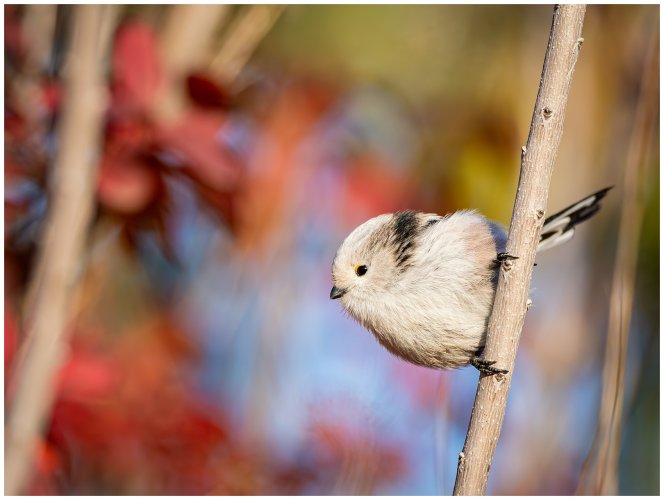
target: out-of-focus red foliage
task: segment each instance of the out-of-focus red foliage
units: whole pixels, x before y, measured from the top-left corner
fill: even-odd
[[[183,90],[189,91],[191,108],[167,122],[156,118],[155,108],[164,96],[160,93],[170,80],[161,63],[156,36],[149,25],[139,20],[129,20],[118,28],[113,42],[110,93],[111,97],[107,114],[102,155],[98,173],[97,200],[102,213],[111,216],[122,225],[124,239],[133,250],[137,233],[144,230],[152,230],[157,232],[166,255],[172,256],[167,216],[174,207],[169,180],[193,186],[204,205],[223,222],[233,227],[235,199],[244,182],[244,162],[219,138],[227,123],[227,106],[230,102],[229,94],[213,81],[200,74],[189,77]],[[21,177],[29,177],[45,188],[47,166],[54,161],[47,142],[61,103],[60,82],[45,78],[37,83],[37,99],[27,111],[10,78],[6,93],[5,146],[6,182],[10,185]],[[15,11],[6,7],[6,41],[16,55],[16,71],[20,71],[23,56],[21,26]],[[10,217],[16,219],[25,207],[6,197],[5,202]]]
[[[158,133],[158,145],[167,153],[176,155],[179,160],[182,172],[197,183],[217,192],[233,191],[240,187],[242,176],[238,158],[232,151],[222,146],[219,136],[226,123],[224,114],[200,108],[186,113],[177,123],[171,126],[161,128]]]
[[[192,73],[187,77],[186,82],[188,95],[196,105],[206,108],[217,108],[222,109],[230,107],[232,99],[228,92],[222,86],[218,84],[212,79],[202,73]]]
[[[140,21],[129,21],[120,26],[116,32],[112,55],[112,70],[111,87],[113,102],[111,113],[121,115],[142,114],[152,106],[164,79],[163,71],[159,59],[157,42],[151,27]]]
[[[68,361],[60,373],[60,387],[47,441],[58,453],[60,463],[67,476],[61,479],[75,492],[113,492],[118,494],[132,492],[134,484],[145,482],[155,489],[149,493],[203,494],[215,484],[211,455],[227,439],[228,431],[224,416],[217,410],[206,407],[201,398],[191,391],[190,382],[180,373],[183,349],[176,344],[187,344],[185,339],[163,342],[163,337],[184,336],[163,322],[144,331],[127,332],[116,345],[99,345],[100,338],[89,332],[75,343]],[[101,478],[104,483],[87,485],[80,478]]]
[[[319,460],[331,464],[344,461],[349,462],[351,467],[357,467],[365,469],[362,474],[363,488],[365,493],[372,491],[377,487],[395,477],[402,475],[405,470],[405,464],[402,456],[396,447],[391,447],[379,442],[375,436],[359,433],[338,422],[322,420],[316,423],[312,429],[313,440],[317,446],[320,456]]]
[[[167,85],[154,33],[148,26],[140,21],[129,21],[118,29],[113,47],[112,84],[112,100],[106,132],[107,140],[99,174],[98,195],[101,206],[115,216],[122,218],[125,240],[134,246],[137,231],[144,229],[155,229],[159,235],[166,254],[171,255],[166,218],[172,207],[171,193],[167,182],[168,178],[190,180],[207,207],[229,225],[233,226],[233,207],[235,195],[242,183],[244,170],[241,160],[218,138],[226,123],[225,96],[220,87],[198,75],[186,79],[193,107],[171,121],[163,121],[155,118],[155,107],[164,96],[160,91]]]
[[[415,185],[403,172],[386,165],[384,159],[371,154],[365,154],[354,158],[348,166],[347,178],[342,195],[345,202],[340,208],[346,219],[353,220],[353,214],[362,213],[387,213],[412,206],[411,201],[417,191]],[[366,188],[371,185],[373,189]],[[420,206],[424,203],[420,202]]]
[[[198,391],[190,370],[198,354],[192,333],[176,328],[177,320],[166,312],[167,305],[153,320],[122,331],[88,328],[75,331],[67,361],[58,374],[56,399],[45,439],[39,443],[34,476],[29,491],[33,494],[268,494],[328,493],[347,481],[350,491],[369,493],[398,476],[404,468],[399,452],[378,439],[328,423],[313,425],[307,439],[289,460],[268,443],[248,442],[235,427],[227,407],[212,407]],[[299,159],[303,144],[339,98],[338,89],[312,81],[300,81],[266,91],[270,105],[258,110],[233,109],[252,123],[251,151],[244,150],[223,137],[233,126],[229,108],[234,98],[225,87],[202,73],[187,76],[180,84],[191,99],[184,111],[166,123],[155,112],[164,88],[175,81],[162,65],[154,31],[143,21],[131,20],[121,25],[114,36],[109,99],[96,189],[97,218],[118,226],[133,256],[140,231],[156,230],[165,255],[171,258],[169,214],[176,209],[172,183],[191,188],[202,206],[233,230],[239,246],[258,246],[282,227],[293,186],[305,183],[313,171]],[[33,267],[33,258],[49,193],[47,182],[54,157],[55,126],[62,102],[62,87],[59,79],[44,78],[36,81],[37,99],[27,111],[11,78],[6,90],[5,205],[5,260],[8,270],[4,291],[19,301]],[[357,183],[375,182],[375,198],[348,197],[348,209],[365,202],[372,208],[387,206],[387,199],[398,190],[400,196],[410,189],[401,176],[381,176],[379,160],[369,157],[350,165]],[[20,73],[24,48],[19,17],[12,6],[6,6],[5,44],[15,61],[13,72]],[[12,382],[10,369],[19,342],[16,317],[11,307],[5,306],[5,389]],[[362,470],[360,485],[345,476],[356,466]]]
[[[18,6],[14,5],[4,4],[4,37],[5,57],[10,57],[19,60],[24,56],[26,42],[22,32],[18,16]]]
[[[123,334],[110,345],[101,332],[80,332],[58,377],[58,394],[46,439],[39,444],[35,476],[30,489],[31,494],[96,493],[117,494],[296,494],[303,491],[328,492],[349,467],[362,468],[361,485],[351,483],[347,486],[367,493],[404,472],[404,465],[397,449],[330,422],[314,424],[300,453],[301,458],[290,462],[279,457],[268,447],[246,442],[234,432],[231,422],[219,408],[210,407],[192,388],[191,381],[183,376],[187,363],[197,356],[185,332],[174,329],[169,317]]]
[[[97,193],[100,204],[127,218],[144,212],[164,196],[165,192],[165,186],[157,168],[146,161],[145,154],[146,149],[153,139],[152,127],[143,120],[127,121],[123,123],[119,120],[109,123],[107,129],[107,139],[100,169]]]
[[[50,450],[51,461],[56,460],[58,466],[45,471],[33,484],[34,492],[49,490],[48,484],[56,479],[63,492],[103,492],[119,494],[140,491],[144,493],[205,494],[215,483],[214,453],[227,441],[229,433],[225,417],[218,410],[207,407],[191,389],[189,381],[181,373],[193,352],[185,334],[174,330],[170,322],[161,321],[123,334],[120,341],[109,344],[100,333],[90,332],[77,336],[68,360],[59,373],[59,390],[44,448]]]
[[[284,211],[288,205],[285,198],[292,195],[292,189],[296,184],[303,185],[312,173],[302,162],[298,155],[302,150],[303,141],[312,133],[313,128],[338,97],[333,88],[313,81],[309,81],[290,85],[280,91],[261,118],[261,139],[254,150],[251,158],[252,170],[238,210],[239,225],[238,244],[243,247],[251,247],[262,244],[276,230],[282,227]]]

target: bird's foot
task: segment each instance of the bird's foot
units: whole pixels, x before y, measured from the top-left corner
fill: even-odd
[[[497,263],[502,263],[511,260],[515,260],[519,258],[519,257],[511,255],[505,252],[501,252],[497,254],[497,258],[495,259]]]
[[[480,371],[481,374],[488,375],[506,374],[510,371],[503,369],[492,367],[497,361],[490,361],[478,356],[473,356],[471,359],[470,364]]]

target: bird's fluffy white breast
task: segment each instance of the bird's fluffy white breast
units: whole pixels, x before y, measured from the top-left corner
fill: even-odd
[[[422,230],[409,267],[402,272],[392,288],[360,306],[359,315],[351,313],[376,335],[380,342],[393,352],[413,362],[427,366],[452,367],[466,364],[484,342],[486,323],[492,303],[494,293],[492,265],[497,252],[491,226],[480,214],[468,211],[462,211],[443,218]]]

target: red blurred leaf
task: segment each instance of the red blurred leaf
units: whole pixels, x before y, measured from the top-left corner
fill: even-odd
[[[56,471],[60,464],[59,454],[56,449],[47,442],[43,441],[39,441],[37,449],[37,457],[36,466],[39,472],[43,474],[51,474]]]
[[[156,37],[150,26],[140,21],[134,20],[124,23],[118,30],[115,37],[112,56],[112,84],[113,106],[115,112],[145,112],[150,108],[163,81],[163,73],[160,63]]]
[[[192,74],[187,77],[186,82],[187,90],[190,97],[194,103],[202,107],[209,108],[227,108],[230,104],[230,96],[226,89],[204,74]]]
[[[19,5],[10,5],[4,4],[4,40],[5,54],[17,60],[23,59],[27,49],[25,40],[21,29],[20,18],[18,14],[19,9]]]
[[[385,164],[384,160],[374,155],[367,154],[357,157],[349,164],[346,177],[345,191],[342,196],[345,202],[342,208],[344,219],[356,222],[358,217],[362,219],[370,215],[391,212],[406,208],[412,204],[417,192],[415,184],[403,173]],[[419,199],[417,203],[420,207],[425,200]]]
[[[208,449],[214,448],[218,443],[226,438],[228,433],[219,423],[213,420],[205,413],[192,408],[182,415],[179,424],[177,428],[184,443],[196,443]]]
[[[163,191],[162,181],[158,172],[150,166],[132,157],[105,158],[99,172],[97,193],[99,202],[104,206],[119,214],[126,215],[134,215],[145,211],[160,195]]]
[[[62,90],[58,81],[54,80],[48,80],[43,83],[41,98],[43,106],[49,111],[53,113],[58,109],[62,98]]]
[[[207,187],[219,192],[232,191],[238,187],[241,179],[242,170],[239,161],[235,156],[220,140],[220,133],[226,121],[225,116],[220,113],[201,110],[193,110],[187,114],[176,124],[160,130],[158,140],[161,147],[181,160],[184,173]]]
[[[117,400],[107,399],[101,403],[83,400],[70,400],[61,397],[56,403],[52,412],[51,427],[49,431],[49,438],[60,447],[61,452],[67,456],[70,446],[75,447],[79,453],[89,459],[104,453],[108,451],[108,447],[116,443],[120,444],[134,439],[137,434],[137,427],[133,420],[132,407],[119,408]]]
[[[157,167],[146,161],[148,150],[152,142],[154,133],[152,125],[143,119],[129,119],[121,120],[117,119],[109,123],[106,133],[107,137],[104,155],[98,177],[98,199],[101,204],[115,213],[125,215],[135,215],[144,211],[160,197],[164,192],[163,180]]]
[[[105,155],[119,155],[129,153],[139,153],[145,150],[151,145],[154,138],[154,125],[147,119],[141,116],[137,117],[119,117],[115,116],[108,124],[106,128],[106,134]]]
[[[118,382],[118,377],[112,362],[104,357],[86,352],[75,351],[61,369],[58,376],[60,397],[71,399],[88,399],[101,397],[106,395],[116,387]]]
[[[6,135],[4,140],[10,139],[15,141],[20,140],[26,136],[29,129],[28,125],[23,115],[20,114],[13,108],[11,103],[7,102],[5,105],[5,121],[4,126]]]
[[[58,494],[57,484],[55,478],[59,471],[63,465],[60,454],[55,446],[47,441],[41,440],[37,444],[35,452],[35,461],[33,475],[33,479],[28,489],[27,495],[37,495],[41,496],[46,495],[52,496]]]

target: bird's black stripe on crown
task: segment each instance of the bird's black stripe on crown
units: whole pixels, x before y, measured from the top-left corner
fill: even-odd
[[[394,214],[393,231],[393,235],[390,242],[394,249],[395,258],[398,269],[405,269],[416,245],[416,239],[422,229],[418,215],[418,212],[412,211],[402,211]]]

